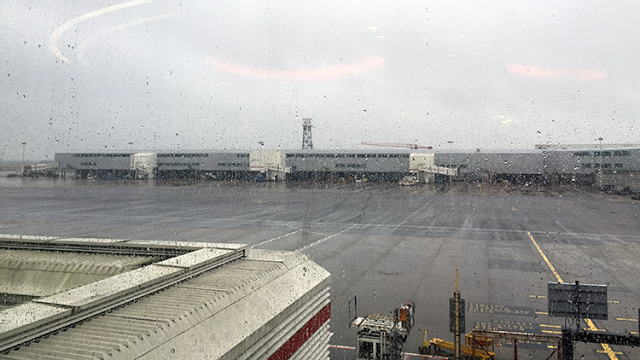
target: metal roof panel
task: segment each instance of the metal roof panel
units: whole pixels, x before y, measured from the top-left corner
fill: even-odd
[[[71,310],[44,304],[29,302],[0,312],[0,334],[5,337],[24,331],[28,328],[34,328],[49,321],[63,317],[71,314]]]
[[[191,267],[219,259],[227,255],[234,253],[235,251],[212,248],[206,248],[191,252],[186,254],[168,259],[158,263],[155,265],[165,266],[169,266],[187,268],[191,268]]]
[[[178,268],[150,265],[145,267],[116,275],[109,278],[61,293],[34,301],[41,303],[71,307],[79,310],[104,301],[111,298],[139,290],[141,286],[154,283],[162,280],[182,270]]]

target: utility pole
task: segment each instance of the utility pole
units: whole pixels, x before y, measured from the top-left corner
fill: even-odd
[[[452,155],[451,144],[455,143],[452,141],[447,141],[447,142],[449,145],[449,169],[453,168],[452,167]],[[450,174],[449,176],[449,181],[450,185],[452,181],[452,177]],[[457,283],[457,276],[456,278],[456,285]],[[457,289],[456,287],[456,291],[457,293]],[[456,273],[457,275],[457,272]]]
[[[603,138],[601,137],[597,139],[600,141],[600,150],[601,166],[601,171],[603,171],[603,158],[604,154],[603,153],[602,142]]]
[[[465,300],[460,298],[460,294],[458,290],[458,271],[456,268],[455,273],[455,288],[454,297],[449,299],[449,322],[450,332],[454,333],[454,342],[455,360],[460,360],[461,348],[461,335],[465,330]]]
[[[22,165],[21,172],[23,175],[24,176],[25,157],[25,147],[27,143],[26,142],[22,142],[23,153],[22,156]]]
[[[604,179],[603,178],[604,174],[603,163],[603,156],[604,156],[602,148],[602,142],[603,138],[601,137],[598,138],[600,145],[599,150],[601,162],[600,165],[600,186],[602,190],[602,188]]]
[[[455,290],[454,294],[455,318],[455,328],[454,339],[455,347],[454,345],[455,353],[455,360],[460,360],[460,318],[460,295],[458,289],[458,271],[456,268],[455,273]]]

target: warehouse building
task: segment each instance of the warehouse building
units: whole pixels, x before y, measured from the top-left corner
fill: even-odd
[[[250,249],[246,245],[104,239],[85,239],[0,235],[0,274],[3,302],[0,312],[0,359],[264,359],[329,359],[330,274],[301,253]]]

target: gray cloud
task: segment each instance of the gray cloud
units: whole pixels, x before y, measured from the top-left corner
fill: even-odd
[[[48,49],[49,38],[56,28],[71,20],[114,4],[105,1],[56,3],[26,2],[0,4],[0,70],[0,159],[20,159],[22,141],[27,141],[27,158],[44,158],[56,152],[128,148],[131,141],[137,149],[233,149],[257,147],[260,140],[272,148],[299,148],[301,140],[301,117],[314,117],[314,140],[317,148],[358,148],[361,141],[414,142],[443,147],[451,139],[461,148],[530,148],[538,142],[591,142],[602,135],[606,142],[637,142],[638,85],[637,8],[633,2],[564,2],[454,1],[412,2],[286,1],[182,2],[154,1],[103,14],[78,23],[63,33],[56,45],[71,62],[63,62]],[[514,64],[546,71],[567,72],[567,77],[545,77],[515,73],[509,69]],[[373,57],[383,58],[387,66],[335,77],[335,71],[351,71]],[[605,71],[606,79],[584,79],[574,74],[586,71]],[[208,58],[235,68],[226,72],[207,65]],[[249,75],[271,70],[283,78],[261,78]],[[327,77],[313,78],[295,77],[312,71]],[[83,54],[88,65],[79,62],[79,53]]]

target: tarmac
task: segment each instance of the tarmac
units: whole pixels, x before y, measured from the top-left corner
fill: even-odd
[[[352,359],[356,330],[349,328],[348,301],[356,295],[359,317],[370,313],[389,314],[403,302],[416,302],[416,324],[404,347],[405,351],[417,353],[426,330],[429,336],[454,341],[449,329],[449,301],[454,291],[454,271],[459,269],[460,293],[466,304],[466,332],[475,328],[548,334],[559,333],[566,319],[547,316],[547,282],[575,282],[608,285],[608,321],[581,322],[583,328],[620,334],[637,334],[640,294],[640,200],[573,187],[520,187],[461,183],[404,187],[389,183],[358,183],[336,184],[312,183],[246,183],[216,182],[159,184],[148,181],[115,182],[82,180],[5,178],[0,179],[0,234],[244,243],[260,248],[303,252],[332,274],[332,306],[331,329],[332,359]],[[575,353],[583,359],[639,359],[640,351],[629,347],[577,344]],[[552,352],[551,344],[525,344],[518,345],[519,359],[546,359]],[[497,352],[500,359],[513,359],[513,345],[504,342]]]

